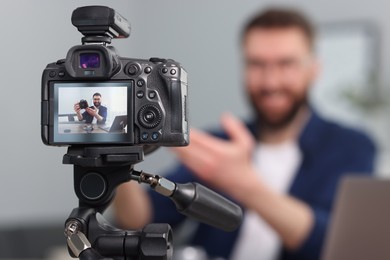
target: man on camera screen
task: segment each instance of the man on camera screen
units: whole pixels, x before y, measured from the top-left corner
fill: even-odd
[[[107,107],[101,105],[102,99],[101,94],[96,92],[93,96],[93,106],[88,106],[88,103],[84,100],[83,100],[79,102],[74,105],[74,109],[77,115],[79,121],[86,120],[84,121],[88,124],[94,123],[94,119],[96,118],[97,125],[98,124],[104,124],[106,120],[107,116]],[[82,113],[81,114],[81,109],[85,109],[86,110]]]

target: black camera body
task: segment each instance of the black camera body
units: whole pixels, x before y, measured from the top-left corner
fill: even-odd
[[[85,109],[89,107],[88,102],[87,100],[82,99],[79,101],[79,105],[80,109]]]
[[[72,19],[73,24],[84,34],[83,45],[74,46],[69,51],[66,58],[53,63],[48,64],[42,75],[42,110],[41,133],[43,142],[48,145],[105,144],[115,144],[167,146],[183,146],[188,144],[189,138],[187,107],[187,72],[174,60],[157,58],[139,59],[120,57],[112,46],[105,46],[115,37],[127,37],[131,29],[125,26],[127,21],[112,9],[107,7],[95,6],[93,13],[90,6],[87,13],[80,7],[73,12]],[[97,107],[98,116],[89,114],[85,111],[76,112],[73,108],[74,103],[87,96],[92,97],[96,93],[100,94],[103,101],[101,105]],[[91,124],[104,117],[104,122],[112,121],[111,127],[106,123],[109,130],[103,130],[95,126],[93,131],[84,132],[85,124]],[[94,17],[107,17],[104,22],[100,19],[93,23]]]

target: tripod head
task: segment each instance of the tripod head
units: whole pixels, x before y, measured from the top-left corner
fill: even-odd
[[[149,224],[141,231],[129,231],[121,230],[111,226],[101,215],[111,202],[114,196],[116,187],[123,183],[131,180],[147,184],[158,193],[171,199],[175,204],[179,212],[198,221],[208,224],[226,231],[234,231],[241,222],[242,214],[241,208],[218,194],[197,183],[178,184],[170,181],[160,176],[134,170],[133,166],[143,160],[144,155],[143,146],[90,146],[86,147],[80,146],[72,146],[68,148],[68,153],[64,155],[63,164],[74,164],[74,188],[79,201],[79,206],[73,210],[66,222],[65,229],[70,254],[81,259],[103,259],[101,255],[105,257],[120,257],[124,259],[171,260],[173,247],[171,227],[167,224]],[[97,254],[98,258],[87,258]]]

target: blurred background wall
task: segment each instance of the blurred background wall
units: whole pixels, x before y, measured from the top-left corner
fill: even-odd
[[[374,77],[354,97],[358,96],[343,116],[351,115],[351,120],[337,117],[337,113],[326,111],[326,106],[320,106],[319,110],[328,116],[366,129],[378,143],[380,150],[376,171],[382,176],[390,176],[389,152],[390,142],[390,111],[389,106],[390,94],[390,30],[389,3],[382,0],[362,1],[345,0],[283,1],[169,0],[159,1],[145,0],[141,1],[127,0],[104,1],[34,0],[2,0],[0,9],[1,39],[0,46],[0,84],[2,92],[0,106],[1,115],[0,142],[1,152],[0,177],[0,227],[6,228],[63,222],[77,202],[73,190],[71,166],[60,164],[67,148],[47,147],[42,144],[40,138],[40,122],[41,74],[47,63],[64,58],[69,48],[80,43],[81,34],[70,24],[72,10],[81,5],[108,5],[118,11],[132,23],[131,38],[112,41],[122,56],[138,58],[161,57],[172,58],[182,63],[189,73],[190,113],[192,126],[204,128],[218,127],[220,114],[226,110],[245,119],[249,114],[241,84],[241,67],[239,37],[241,26],[248,16],[265,6],[274,5],[286,5],[301,9],[320,26],[331,23],[342,24],[354,21],[373,24],[378,33],[378,43],[375,48],[377,66]],[[161,149],[136,168],[162,174],[173,165],[173,158],[166,149]],[[338,106],[339,99],[325,101]],[[359,101],[367,95],[371,97],[367,100]],[[322,98],[314,95],[314,100]]]

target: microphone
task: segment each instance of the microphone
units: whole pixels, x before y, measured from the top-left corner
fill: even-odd
[[[171,199],[175,204],[178,211],[182,214],[201,222],[228,232],[231,232],[238,228],[241,223],[243,215],[242,209],[236,204],[225,198],[219,194],[198,183],[192,182],[191,183],[179,184],[173,182],[167,179],[157,175],[153,175],[143,172],[132,171],[137,175],[132,175],[132,179],[139,182],[148,183],[157,192]]]

